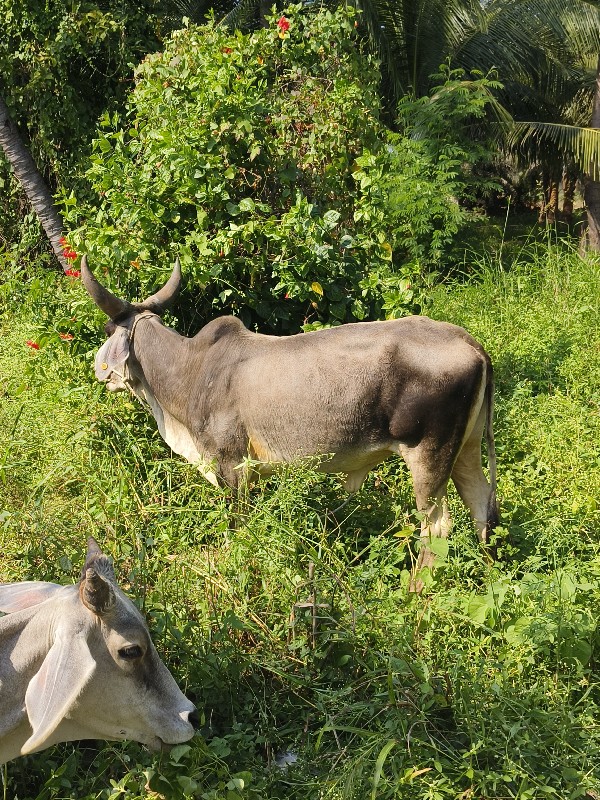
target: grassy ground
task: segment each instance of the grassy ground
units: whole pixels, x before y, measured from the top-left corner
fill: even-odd
[[[448,555],[421,597],[408,595],[407,582],[416,543],[412,493],[405,468],[396,460],[373,472],[364,488],[335,519],[326,512],[344,499],[336,479],[319,477],[309,466],[272,479],[249,494],[245,524],[235,535],[228,532],[228,497],[201,481],[192,467],[170,457],[146,412],[125,395],[111,396],[92,380],[93,349],[102,341],[101,317],[91,311],[80,287],[61,277],[54,281],[10,279],[0,289],[0,580],[39,579],[67,583],[77,580],[88,535],[94,535],[113,557],[123,584],[145,610],[160,652],[182,686],[204,711],[203,734],[159,760],[134,744],[70,743],[8,764],[3,794],[12,800],[101,800],[194,797],[209,800],[317,800],[568,799],[600,797],[600,644],[597,621],[600,598],[600,328],[600,267],[565,249],[539,245],[509,263],[498,256],[471,266],[469,278],[436,289],[427,313],[466,326],[492,354],[497,378],[496,430],[502,521],[499,561],[490,568],[480,554],[469,520],[455,494],[450,495],[455,524]],[[283,770],[276,765],[276,756],[292,749],[299,761]],[[72,330],[76,336],[70,343],[59,336]]]

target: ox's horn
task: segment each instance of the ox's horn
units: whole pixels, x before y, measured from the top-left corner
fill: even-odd
[[[81,573],[81,579],[85,580],[88,569],[91,568],[97,573],[111,582],[116,582],[114,571],[110,557],[104,555],[97,542],[93,537],[89,537],[85,564]]]
[[[80,264],[82,282],[87,291],[97,306],[113,320],[128,311],[131,307],[129,303],[118,298],[99,283],[87,265],[87,256],[84,255]]]
[[[80,584],[80,597],[85,606],[96,614],[99,615],[105,614],[111,610],[115,603],[115,592],[110,582],[98,571],[93,567],[88,567],[85,572],[85,576]]]
[[[141,303],[142,307],[155,313],[160,314],[166,310],[175,300],[181,288],[182,278],[181,268],[179,258],[176,258],[171,276],[165,285],[157,292],[149,297]]]

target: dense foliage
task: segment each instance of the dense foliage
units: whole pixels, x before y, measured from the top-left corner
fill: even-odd
[[[159,21],[157,1],[97,0],[65,3],[61,0],[48,0],[42,4],[34,0],[0,0],[0,92],[23,139],[52,190],[77,188],[85,194],[87,187],[82,164],[87,158],[90,144],[102,113],[120,108],[131,87],[133,68],[147,53],[157,49]],[[20,258],[33,251],[36,256],[47,253],[48,246],[40,232],[35,215],[31,214],[20,187],[14,179],[0,150],[0,246],[13,248]]]
[[[437,289],[431,297],[431,314],[465,325],[488,349],[496,366],[499,484],[504,528],[498,563],[487,565],[460,500],[450,496],[455,523],[448,554],[422,596],[409,596],[406,585],[415,547],[414,499],[406,473],[396,459],[373,471],[365,487],[336,518],[327,513],[344,499],[336,479],[317,476],[309,465],[270,480],[249,494],[246,521],[235,533],[228,531],[229,497],[202,481],[193,467],[171,457],[146,410],[126,395],[112,396],[94,382],[91,360],[103,337],[99,327],[92,344],[67,339],[71,318],[90,302],[76,280],[41,273],[29,281],[18,275],[2,287],[0,372],[4,395],[0,409],[0,580],[77,581],[87,535],[94,535],[115,556],[118,575],[146,613],[158,646],[180,683],[204,711],[202,735],[158,759],[135,745],[68,744],[8,764],[5,795],[13,800],[347,800],[452,800],[472,798],[495,800],[593,800],[600,786],[600,657],[596,610],[600,602],[599,407],[600,380],[596,316],[600,298],[600,269],[567,250],[541,246],[527,259],[477,264],[478,280]],[[291,749],[299,759],[285,770],[275,765],[278,755]]]
[[[116,0],[65,3],[60,0],[47,0],[42,10],[37,0],[0,0],[2,31],[0,35],[0,91],[30,146],[37,164],[55,186],[58,181],[66,181],[86,151],[102,112],[117,109],[129,90],[133,68],[145,54],[157,48],[155,0],[145,0],[141,3]]]
[[[465,167],[486,154],[458,130],[484,113],[491,82],[483,78],[467,83],[460,74],[446,72],[427,103],[404,103],[401,135],[392,135],[381,122],[377,65],[359,49],[352,11],[303,13],[296,7],[251,35],[233,34],[218,26],[193,27],[177,32],[160,53],[148,57],[136,72],[136,85],[124,121],[107,116],[96,143],[88,176],[100,197],[97,209],[83,206],[72,196],[64,202],[70,225],[81,224],[71,235],[76,247],[90,253],[91,263],[111,270],[118,286],[149,291],[157,283],[157,271],[178,255],[196,296],[196,307],[205,320],[216,308],[236,312],[248,323],[280,331],[297,330],[302,324],[329,323],[403,314],[418,304],[414,284],[426,270],[437,265],[444,246],[467,218],[458,201],[465,191]]]

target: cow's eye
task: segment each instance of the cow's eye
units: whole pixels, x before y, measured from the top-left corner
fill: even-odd
[[[142,648],[138,645],[131,645],[122,648],[118,650],[118,654],[122,659],[129,660],[133,660],[142,657]]]

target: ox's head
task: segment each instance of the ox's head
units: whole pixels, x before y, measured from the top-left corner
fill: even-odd
[[[176,298],[181,287],[181,271],[179,259],[176,259],[172,273],[166,284],[158,291],[140,303],[132,303],[119,299],[97,281],[87,264],[87,257],[83,256],[81,264],[81,277],[84,286],[96,304],[110,319],[105,328],[110,337],[98,351],[95,361],[95,373],[99,381],[104,382],[110,391],[120,391],[126,389],[128,383],[135,392],[134,380],[128,369],[128,362],[132,337],[138,320],[144,316],[153,315],[160,315],[169,308]]]
[[[195,707],[181,692],[152,644],[147,627],[139,611],[117,586],[111,562],[90,538],[87,557],[79,586],[65,587],[47,583],[0,584],[0,610],[10,613],[5,619],[13,635],[18,631],[10,653],[0,652],[0,661],[11,664],[10,670],[0,671],[0,686],[11,688],[16,714],[25,704],[26,716],[17,730],[3,737],[0,717],[0,755],[8,758],[41,750],[57,742],[91,738],[138,741],[155,750],[186,741],[192,737],[198,719]],[[0,649],[5,647],[0,626]],[[11,736],[21,739],[11,743]]]

